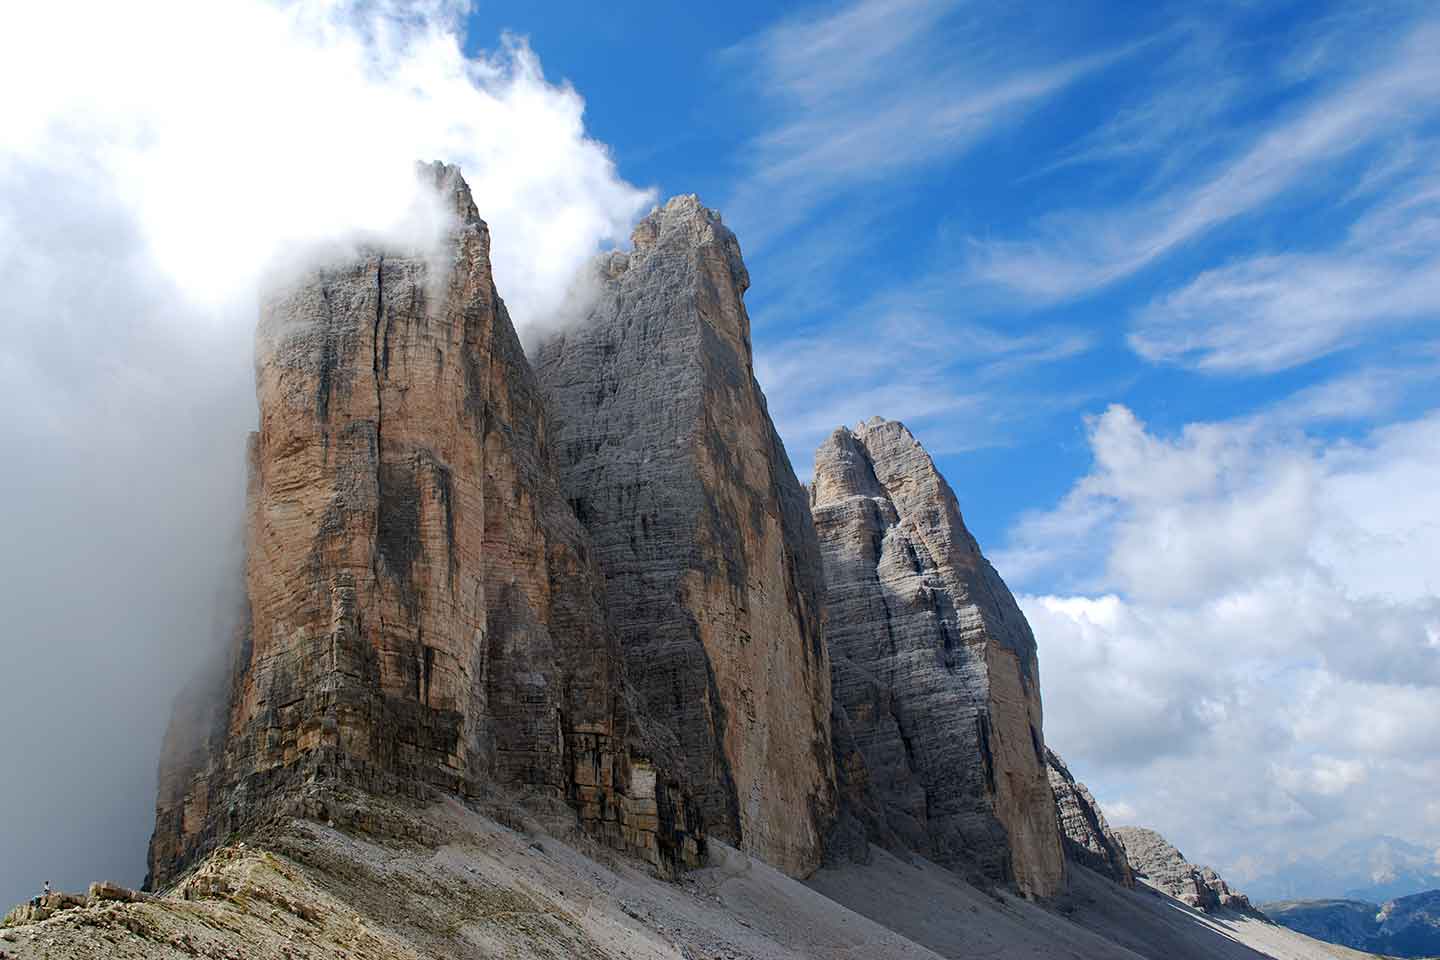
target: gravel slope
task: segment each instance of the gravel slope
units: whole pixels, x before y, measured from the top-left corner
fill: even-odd
[[[0,930],[0,950],[8,957],[78,960],[95,957],[144,958],[411,960],[434,958],[530,957],[659,960],[932,960],[938,957],[1114,960],[1275,957],[1279,960],[1329,960],[1366,957],[1251,918],[1207,918],[1152,890],[1127,891],[1081,868],[1074,869],[1070,894],[1042,906],[1012,896],[981,891],[922,859],[906,862],[877,850],[869,864],[825,868],[803,884],[729,847],[713,844],[709,866],[669,883],[575,834],[557,836],[497,809],[510,826],[449,801],[421,811],[390,807],[370,811],[374,832],[358,836],[305,820],[278,823],[249,842],[221,848],[176,887],[153,900],[72,909],[41,922]]]

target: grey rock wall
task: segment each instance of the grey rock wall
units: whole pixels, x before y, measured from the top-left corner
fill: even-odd
[[[1099,805],[1084,784],[1077,782],[1061,758],[1047,747],[1046,754],[1049,780],[1055,799],[1057,820],[1066,856],[1072,861],[1093,870],[1127,887],[1134,887],[1134,878],[1125,851],[1124,844],[1110,828]]]
[[[871,839],[882,844],[899,843],[957,871],[973,873],[991,882],[1014,882],[1029,895],[1057,894],[1064,884],[1063,856],[1045,761],[1038,669],[1034,638],[1014,599],[966,529],[954,494],[926,452],[902,424],[875,417],[853,430],[838,428],[817,452],[810,501],[824,559],[835,704],[847,720],[848,738],[835,741],[839,766],[864,773],[864,791],[846,790],[847,813],[871,828]]]
[[[1234,890],[1210,867],[1192,864],[1158,832],[1146,828],[1120,827],[1114,831],[1124,844],[1128,860],[1135,874],[1181,902],[1209,913],[1225,910],[1233,910],[1249,914],[1258,914],[1244,894]]]
[[[830,747],[830,666],[824,643],[819,552],[807,504],[753,375],[749,322],[742,297],[750,281],[734,234],[692,195],[672,199],[636,226],[632,252],[608,254],[595,265],[596,296],[582,324],[541,344],[536,367],[551,406],[553,439],[565,494],[591,536],[629,672],[649,710],[676,731],[708,830],[796,876],[816,869],[834,812],[834,775]]]

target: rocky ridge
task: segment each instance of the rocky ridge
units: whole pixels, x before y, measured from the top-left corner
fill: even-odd
[[[1260,909],[1275,922],[1298,932],[1324,941],[1395,957],[1440,957],[1440,891],[1431,891],[1397,898],[1382,905],[1357,900],[1314,900],[1284,901],[1262,904]]]
[[[837,734],[834,742],[847,805],[875,843],[903,846],[945,866],[971,872],[991,882],[1014,881],[1027,895],[1050,896],[1064,888],[1064,865],[1054,797],[1047,777],[1035,638],[1014,599],[965,526],[955,495],[924,449],[901,423],[874,417],[853,429],[838,428],[817,451],[810,500],[823,556]]]
[[[635,715],[589,540],[559,490],[540,392],[491,277],[488,232],[457,169],[437,164],[420,167],[420,175],[449,205],[455,221],[435,251],[375,249],[280,280],[263,295],[255,358],[261,428],[251,437],[245,602],[228,681],[182,703],[167,739],[150,861],[152,886],[166,886],[205,851],[277,813],[299,812],[328,821],[339,815],[315,783],[357,785],[376,795],[427,799],[435,791],[481,799],[500,790],[567,818],[673,872],[701,857],[696,811],[686,798],[664,726]]]
[[[594,267],[596,295],[584,321],[540,346],[536,367],[553,413],[553,441],[565,496],[591,537],[629,673],[648,709],[674,729],[707,831],[798,877],[816,869],[835,806],[830,740],[830,665],[824,641],[819,553],[807,504],[754,378],[748,317],[742,297],[750,282],[735,235],[694,196],[679,196],[658,208],[635,227],[632,251],[603,255]]]
[[[1066,856],[1070,860],[1095,871],[1126,887],[1134,887],[1134,877],[1123,842],[1109,826],[1099,805],[1084,784],[1077,782],[1061,758],[1047,747],[1046,754],[1048,777],[1055,800],[1057,822]]]
[[[1133,827],[1120,827],[1114,831],[1123,843],[1130,865],[1136,874],[1163,892],[1192,907],[1208,912],[1227,910],[1260,915],[1245,895],[1232,889],[1211,867],[1193,865],[1160,834],[1150,829]]]

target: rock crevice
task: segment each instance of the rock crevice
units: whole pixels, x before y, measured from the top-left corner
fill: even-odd
[[[692,195],[673,198],[635,227],[632,251],[601,256],[592,273],[597,295],[581,325],[540,345],[537,367],[554,415],[552,427],[564,490],[593,540],[629,672],[651,713],[668,718],[680,741],[689,781],[694,785],[708,831],[797,876],[815,870],[834,809],[834,775],[830,751],[830,671],[824,643],[819,553],[808,508],[753,374],[749,321],[742,297],[750,282],[734,234]]]
[[[901,423],[874,418],[854,429],[838,428],[817,452],[810,501],[823,554],[835,707],[847,719],[835,741],[837,767],[845,771],[846,814],[862,825],[872,842],[914,850],[944,865],[988,882],[1013,882],[1028,895],[1049,896],[1063,888],[1064,867],[1052,796],[1046,775],[1035,641],[1016,603],[965,527],[953,492],[921,446]]]
[[[672,872],[700,858],[699,817],[684,788],[668,732],[634,710],[587,535],[560,494],[537,384],[490,276],[488,233],[457,170],[439,164],[421,167],[421,176],[454,206],[455,222],[436,250],[362,250],[355,258],[313,269],[271,287],[263,298],[256,361],[260,430],[251,438],[245,616],[236,637],[228,694],[207,691],[176,715],[162,765],[156,829],[150,849],[151,884],[161,886],[230,834],[297,806],[326,814],[310,787],[346,783],[376,794],[424,799],[434,790],[476,799],[503,793],[542,811],[563,811],[591,832]]]
[[[1077,782],[1061,758],[1047,747],[1045,752],[1049,779],[1055,800],[1057,822],[1067,859],[1091,869],[1127,887],[1134,887],[1134,877],[1121,839],[1109,826],[1099,805],[1084,784]]]

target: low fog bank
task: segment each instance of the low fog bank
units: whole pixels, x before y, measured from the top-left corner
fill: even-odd
[[[583,314],[573,278],[601,247],[620,242],[654,197],[619,178],[606,147],[585,135],[582,98],[569,86],[550,82],[522,38],[502,37],[497,52],[465,57],[467,4],[441,1],[406,8],[317,0],[286,4],[225,0],[203,6],[157,0],[142,11],[97,5],[77,33],[65,8],[26,7],[0,36],[0,88],[21,91],[0,123],[0,445],[0,523],[7,549],[0,553],[0,725],[0,903],[25,900],[46,880],[66,890],[103,878],[135,886],[144,876],[160,745],[176,692],[229,642],[228,619],[240,598],[245,434],[256,424],[252,363],[258,279],[294,265],[295,253],[356,241],[414,244],[417,159],[460,164],[491,231],[496,282],[526,342]]]
[[[10,904],[35,894],[45,879],[64,889],[78,889],[96,878],[139,884],[153,811],[157,758],[174,691],[219,642],[217,614],[238,589],[245,436],[255,420],[250,350],[253,307],[240,302],[218,310],[188,307],[166,278],[143,266],[129,218],[59,177],[34,166],[9,169],[0,214],[9,232],[0,268],[6,332],[0,350],[5,466],[0,472],[0,522],[8,546],[0,555],[0,639],[6,668],[0,673],[3,785],[0,794],[0,902]]]

